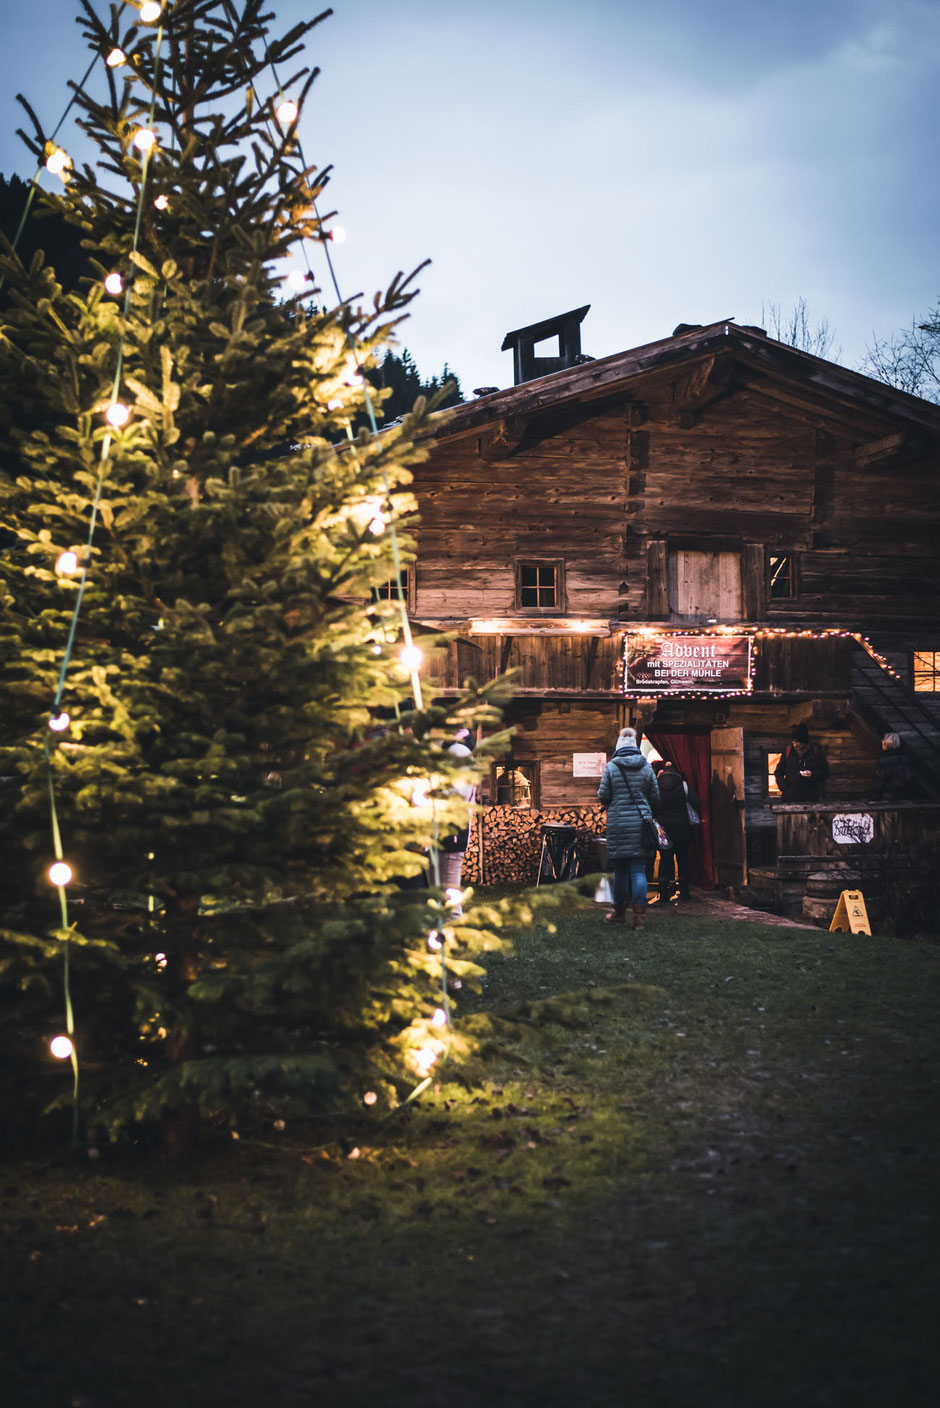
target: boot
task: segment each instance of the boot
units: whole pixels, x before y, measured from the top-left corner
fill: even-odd
[[[625,918],[626,904],[615,905],[605,916],[605,922],[610,923],[623,923]]]
[[[633,903],[633,916],[634,914],[633,927],[634,930],[645,930],[646,908],[646,903]]]

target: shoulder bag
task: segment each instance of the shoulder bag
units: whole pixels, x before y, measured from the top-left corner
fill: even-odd
[[[694,807],[689,800],[688,795],[688,784],[683,780],[683,786],[685,794],[687,814],[689,823],[693,827],[701,824],[701,818]]]
[[[615,761],[615,765],[622,776],[633,803],[637,810],[642,822],[643,835],[648,845],[654,850],[667,851],[674,847],[663,825],[652,816],[646,817],[643,813],[637,801],[624,766]]]

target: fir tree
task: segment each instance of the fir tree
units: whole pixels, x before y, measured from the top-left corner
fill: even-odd
[[[419,397],[432,398],[441,409],[460,404],[463,400],[459,380],[446,363],[440,377],[435,376],[426,381],[421,376],[417,366],[408,349],[404,348],[400,356],[389,348],[379,364],[367,374],[374,387],[389,392],[383,403],[383,413],[386,421],[400,418],[411,411]]]
[[[78,92],[81,125],[98,156],[44,204],[80,232],[94,275],[70,293],[39,255],[26,265],[8,248],[1,267],[10,296],[0,335],[0,385],[10,414],[0,445],[2,522],[17,544],[2,564],[0,646],[6,689],[0,732],[0,771],[8,780],[1,844],[16,881],[3,921],[2,962],[8,1041],[29,1054],[57,1022],[63,949],[69,954],[88,1119],[113,1127],[167,1112],[234,1118],[247,1108],[324,1108],[378,1090],[381,1108],[461,1045],[433,1014],[443,1000],[438,930],[446,942],[449,981],[474,976],[473,953],[500,940],[470,919],[455,927],[440,891],[400,888],[461,814],[448,783],[469,775],[441,746],[456,726],[496,725],[495,693],[473,689],[445,707],[414,707],[395,602],[370,604],[370,587],[393,576],[392,521],[405,528],[413,505],[406,487],[433,401],[378,437],[347,438],[364,405],[361,377],[413,295],[400,275],[372,307],[311,308],[310,288],[283,299],[283,262],[324,234],[313,207],[327,176],[301,160],[294,118],[276,118],[275,64],[284,90],[302,107],[314,76],[305,66],[285,74],[317,20],[274,37],[258,0],[176,0],[157,25],[127,24],[123,6],[104,19],[83,2],[82,30],[94,51],[123,50],[127,63],[107,70],[107,93]],[[66,930],[50,882],[49,776],[68,860],[75,874]],[[56,734],[47,727],[78,591],[84,591],[60,703],[72,724]],[[27,142],[40,160],[52,146],[37,119]],[[56,564],[69,549],[88,572],[64,577]],[[158,146],[144,154],[134,139],[142,127],[157,132]],[[125,426],[104,419],[115,399],[131,410]],[[103,279],[117,271],[126,292],[110,297]]]

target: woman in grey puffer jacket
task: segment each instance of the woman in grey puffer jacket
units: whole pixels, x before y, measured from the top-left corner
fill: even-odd
[[[627,904],[632,899],[635,929],[644,929],[647,897],[646,861],[654,852],[644,833],[644,820],[651,818],[660,797],[655,774],[637,746],[635,729],[621,729],[613,758],[606,765],[597,793],[598,799],[607,810],[607,857],[613,872],[613,908],[606,917],[608,922],[623,922]]]

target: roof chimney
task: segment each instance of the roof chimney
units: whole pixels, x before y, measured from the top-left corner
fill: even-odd
[[[507,333],[500,350],[512,349],[514,358],[514,384],[518,385],[561,369],[573,367],[583,360],[580,343],[580,326],[591,304]],[[536,346],[552,337],[558,337],[558,354],[554,356],[535,356]]]

